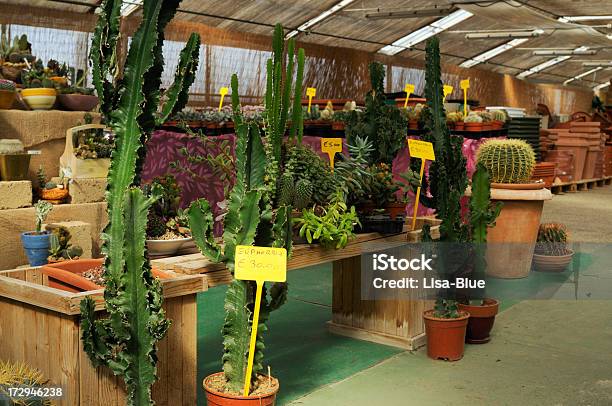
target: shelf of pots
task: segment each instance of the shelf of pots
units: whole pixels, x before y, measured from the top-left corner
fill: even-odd
[[[477,162],[485,166],[490,173],[492,184],[491,197],[493,201],[503,202],[503,208],[494,228],[489,233],[489,246],[487,252],[487,274],[494,277],[510,279],[527,277],[530,272],[544,201],[552,199],[552,195],[542,182],[532,182],[531,178],[535,163],[534,151],[525,141],[509,139],[510,140],[489,140],[481,145],[477,153]],[[510,262],[513,267],[507,267]]]
[[[131,405],[170,404],[195,404],[197,367],[197,315],[196,294],[206,289],[206,278],[200,275],[173,277],[167,279],[155,278],[146,255],[146,233],[148,212],[158,198],[156,189],[146,195],[140,187],[140,167],[146,151],[142,143],[160,123],[184,107],[197,70],[200,37],[193,33],[180,55],[174,82],[162,96],[159,87],[163,65],[163,30],[175,13],[178,3],[169,4],[160,10],[158,1],[145,0],[142,7],[143,21],[134,34],[127,53],[123,79],[116,83],[112,82],[116,51],[120,34],[117,17],[121,8],[121,0],[105,0],[102,4],[91,48],[92,74],[97,91],[101,96],[101,111],[118,142],[114,145],[108,177],[107,201],[109,222],[103,234],[105,260],[84,264],[82,260],[68,261],[49,267],[55,269],[31,268],[0,272],[0,311],[4,315],[0,321],[0,358],[12,362],[26,362],[43,373],[51,386],[63,387],[65,394],[56,404],[64,406],[122,404]],[[68,272],[106,289],[74,293],[48,286],[53,281],[61,284],[55,276]],[[38,225],[52,206],[46,201],[37,205]],[[157,106],[160,99],[166,100],[163,106]],[[32,238],[44,238],[40,235],[26,235]],[[24,319],[36,321],[25,324]]]

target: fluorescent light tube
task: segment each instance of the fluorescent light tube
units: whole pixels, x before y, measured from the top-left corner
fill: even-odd
[[[571,58],[571,56],[559,56],[559,57],[552,59],[540,64],[533,67],[518,74],[517,77],[522,79],[533,74],[538,73],[547,68],[565,61]]]
[[[563,16],[558,18],[558,21],[567,23],[568,22],[584,21],[597,20],[612,20],[612,15],[587,15],[583,16]]]
[[[606,88],[604,87],[608,87],[610,85],[609,81],[608,83],[603,83],[594,87],[593,90],[597,91]]]
[[[397,40],[390,45],[381,48],[378,52],[388,55],[394,55],[419,43],[453,26],[458,24],[467,19],[473,16],[473,14],[467,11],[460,9],[447,16],[440,19]]]
[[[481,32],[469,33],[465,35],[465,39],[486,39],[493,38],[491,39],[502,38],[528,38],[537,37],[543,34],[545,30],[538,29],[528,31],[503,31]]]
[[[467,60],[460,64],[459,66],[465,68],[469,68],[493,58],[498,55],[511,49],[529,40],[527,37],[522,39],[515,39],[508,42]]]
[[[453,8],[451,7],[439,7],[439,8],[405,11],[383,12],[379,12],[365,15],[366,18],[374,20],[377,19],[384,19],[407,18],[432,17],[439,17],[448,15],[452,12]]]
[[[123,17],[127,17],[128,16],[138,9],[143,4],[143,0],[131,0],[129,1],[124,1],[122,5],[121,6],[120,12]]]
[[[565,81],[564,82],[563,84],[566,85],[570,83],[575,80],[577,80],[590,74],[598,71],[604,68],[600,67],[598,67],[582,73],[576,76]]]
[[[549,56],[570,55],[593,55],[597,54],[598,50],[537,50],[533,52],[533,55],[540,56]]]
[[[289,32],[285,37],[287,39],[291,38],[297,35],[301,32],[303,32],[307,30],[316,24],[327,18],[355,1],[356,0],[343,0],[341,1],[319,15],[306,22],[301,25],[296,29]]]
[[[595,67],[599,66],[606,67],[612,67],[612,61],[595,61],[591,62],[585,62],[581,64],[585,67]]]

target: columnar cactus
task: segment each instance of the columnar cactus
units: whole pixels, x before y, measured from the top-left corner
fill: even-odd
[[[166,102],[158,114],[160,76],[163,69],[162,49],[164,28],[175,14],[180,0],[144,0],[142,23],[132,38],[121,79],[114,81],[117,70],[117,44],[119,36],[121,0],[103,0],[92,43],[91,60],[93,81],[101,102],[101,110],[104,120],[114,132],[115,142],[108,179],[107,199],[109,222],[103,234],[103,252],[106,257],[104,278],[105,282],[104,298],[108,318],[95,319],[93,299],[87,298],[81,304],[83,346],[95,366],[106,365],[117,375],[122,376],[127,386],[127,405],[141,405],[152,404],[151,387],[156,378],[156,342],[164,336],[169,325],[162,308],[161,285],[153,278],[146,255],[145,234],[147,226],[147,212],[157,197],[146,197],[138,186],[140,169],[146,148],[145,143],[155,124],[163,122],[168,116],[184,107],[197,65],[197,57],[200,40],[198,35],[192,34],[182,52],[173,85],[166,91]]]
[[[286,130],[288,110],[292,88],[294,93],[294,106],[300,102],[304,54],[302,49],[298,50],[296,82],[294,87],[292,81],[294,51],[294,42],[290,39],[288,46],[285,81],[282,73],[283,57],[283,28],[278,24],[275,29],[273,44],[273,57],[267,62],[268,69],[264,119],[265,127],[265,146],[262,141],[259,127],[253,123],[246,123],[242,116],[238,94],[238,80],[236,75],[232,76],[232,101],[237,139],[236,144],[236,181],[229,197],[228,210],[224,218],[223,247],[216,242],[213,233],[213,216],[208,201],[201,199],[194,201],[189,209],[190,226],[195,242],[204,255],[216,262],[224,262],[233,274],[236,245],[247,245],[285,247],[290,253],[292,236],[291,225],[291,204],[287,197],[280,198],[281,192],[277,186],[278,178],[292,184],[292,177],[283,175],[282,148],[282,138]],[[228,288],[225,299],[226,316],[223,331],[224,341],[223,368],[229,393],[240,394],[245,381],[256,284],[251,281],[234,280]],[[252,388],[258,374],[262,369],[265,324],[270,312],[281,306],[286,300],[287,283],[275,283],[270,287],[264,287],[251,383]],[[294,108],[290,133],[299,136],[302,132],[301,108]]]
[[[535,155],[531,146],[524,141],[515,139],[501,140],[492,139],[487,141],[481,145],[477,153],[477,162],[481,163],[486,167],[490,174],[492,182],[499,183],[528,183],[531,178],[535,165]]]

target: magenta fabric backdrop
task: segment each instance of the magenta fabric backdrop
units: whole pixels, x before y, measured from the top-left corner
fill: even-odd
[[[160,176],[170,173],[174,174],[183,192],[181,207],[187,207],[192,201],[202,197],[208,199],[216,215],[220,214],[220,209],[216,204],[223,200],[223,184],[212,175],[212,171],[207,164],[189,165],[181,154],[180,149],[185,147],[193,153],[204,155],[211,153],[215,154],[219,152],[218,148],[207,149],[203,146],[201,141],[186,134],[161,130],[154,132],[147,146],[147,155],[143,171],[143,179],[146,183],[156,176]],[[475,169],[475,159],[477,149],[484,140],[465,139],[463,146],[463,152],[467,159],[467,170],[470,177]],[[410,159],[408,149],[403,148],[393,162],[393,170],[396,178],[409,167]],[[179,173],[170,167],[170,163],[178,160],[191,168],[197,175],[197,180],[185,173]],[[327,159],[327,154],[321,152],[320,137],[304,136],[303,142],[311,146],[322,158]],[[235,138],[234,134],[211,137],[216,143],[226,139],[230,141],[233,149]],[[426,208],[420,204],[418,214],[422,215],[433,214],[432,210]],[[407,207],[407,213],[412,214],[414,206],[414,197]],[[343,152],[347,152],[345,144]]]

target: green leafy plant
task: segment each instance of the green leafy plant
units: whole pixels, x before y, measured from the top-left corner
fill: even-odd
[[[231,81],[234,122],[237,136],[235,149],[236,179],[229,196],[224,222],[223,246],[216,241],[212,231],[214,223],[210,205],[204,198],[192,203],[189,209],[189,222],[195,242],[203,254],[215,262],[224,262],[233,274],[236,245],[251,245],[287,248],[289,254],[291,247],[291,206],[279,203],[278,179],[283,175],[282,137],[287,128],[287,118],[293,89],[293,116],[291,122],[290,134],[299,140],[302,134],[301,101],[301,85],[305,52],[301,48],[297,55],[297,76],[293,85],[294,57],[294,41],[289,39],[286,55],[284,51],[283,28],[278,24],[274,31],[272,58],[267,61],[267,80],[264,117],[265,127],[265,146],[262,141],[259,126],[243,119],[239,100],[238,77],[234,74]],[[227,392],[240,394],[245,383],[256,284],[252,281],[234,280],[227,289],[224,306],[226,314],[223,330],[224,353],[222,360]],[[257,376],[262,370],[265,324],[271,312],[279,308],[287,298],[287,283],[276,283],[264,287],[252,375],[249,377],[252,391],[257,384]],[[282,66],[287,66],[284,75]]]
[[[523,140],[513,139],[499,140],[493,139],[487,141],[480,146],[477,153],[477,162],[482,163],[490,173],[492,182],[499,183],[529,183],[535,166],[535,155],[531,146]]]
[[[434,308],[434,317],[438,318],[451,319],[457,318],[461,317],[461,316],[458,310],[458,306],[457,301],[451,299],[447,299],[437,298]]]
[[[337,183],[332,173],[328,163],[323,159],[309,146],[298,143],[287,142],[284,146],[284,159],[283,174],[285,178],[290,176],[294,184],[302,180],[307,180],[312,184],[313,190],[310,204],[326,205],[337,188]],[[285,181],[283,191],[293,187],[289,184],[289,180],[279,176],[279,182]],[[293,199],[287,195],[286,198]]]
[[[535,251],[537,254],[551,256],[561,256],[568,255],[572,251],[567,247],[568,239],[568,232],[566,227],[564,224],[556,223],[543,223],[539,227]]]
[[[303,209],[301,217],[295,219],[299,232],[300,237],[305,238],[309,244],[316,242],[320,243],[323,247],[339,249],[344,248],[354,236],[353,230],[354,226],[360,224],[354,205],[348,208],[340,192],[334,202],[327,207],[322,207],[318,208],[321,213],[317,214],[317,208]]]
[[[48,215],[53,208],[52,204],[46,201],[41,200],[34,205],[36,220],[36,233],[39,234],[42,232],[42,225]]]
[[[183,108],[196,70],[200,41],[198,34],[192,34],[180,55],[174,82],[165,93],[165,102],[159,111],[161,75],[163,68],[162,48],[165,28],[176,12],[179,2],[167,0],[144,0],[142,23],[132,37],[121,79],[114,82],[118,62],[116,58],[119,37],[122,0],[104,0],[100,6],[99,20],[94,31],[91,49],[92,78],[99,97],[104,121],[115,133],[115,148],[112,155],[108,179],[107,199],[109,222],[103,234],[103,253],[106,257],[104,277],[105,285],[104,298],[108,318],[96,318],[94,301],[88,297],[81,302],[81,325],[83,346],[94,366],[107,365],[114,374],[122,377],[127,387],[127,405],[147,405],[152,403],[150,386],[156,381],[156,344],[166,333],[170,323],[165,317],[162,305],[163,300],[160,283],[153,277],[146,254],[145,237],[148,211],[156,200],[156,195],[147,197],[139,187],[141,167],[146,150],[146,141],[156,124],[164,122],[170,114]]]

